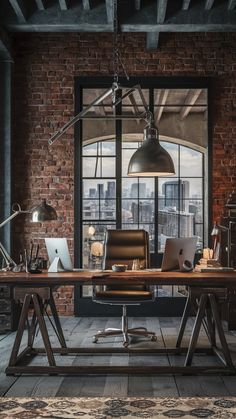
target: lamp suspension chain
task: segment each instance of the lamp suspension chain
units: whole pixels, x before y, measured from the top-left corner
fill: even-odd
[[[113,0],[113,46],[113,65],[114,83],[117,84],[118,84],[119,72],[119,59],[118,40],[118,26],[117,7],[117,0]]]

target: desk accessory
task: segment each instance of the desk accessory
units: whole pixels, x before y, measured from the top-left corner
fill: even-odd
[[[37,206],[30,210],[22,210],[20,205],[18,203],[14,203],[12,206],[13,213],[0,224],[0,228],[2,227],[10,221],[17,216],[21,214],[31,214],[32,218],[32,222],[41,222],[55,220],[57,219],[57,215],[55,209],[46,203],[46,200],[43,200],[41,204]],[[1,242],[0,243],[0,252],[2,256],[6,266],[2,270],[8,271],[9,270],[19,271],[22,269],[18,265],[12,258]],[[21,261],[20,264],[21,266]]]
[[[127,270],[128,266],[124,264],[116,264],[112,265],[112,270],[116,272],[123,272]]]
[[[39,244],[36,245],[36,250],[35,255],[33,255],[34,251],[34,245],[35,244],[31,243],[30,251],[30,255],[29,259],[27,256],[27,252],[25,249],[25,262],[26,272],[33,273],[31,274],[41,273],[42,271],[39,267],[38,253],[39,251]]]

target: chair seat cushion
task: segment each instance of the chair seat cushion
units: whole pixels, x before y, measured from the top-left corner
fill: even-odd
[[[129,302],[134,301],[139,301],[141,302],[147,300],[152,300],[152,293],[149,291],[126,290],[125,290],[109,290],[105,291],[97,291],[94,297],[97,300],[104,300],[104,302],[107,300],[121,301],[125,301]]]

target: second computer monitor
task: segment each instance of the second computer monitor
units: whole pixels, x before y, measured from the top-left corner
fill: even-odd
[[[178,238],[166,238],[165,250],[163,256],[161,268],[162,271],[172,271],[180,269],[179,263],[180,259],[186,261],[190,262],[193,267],[195,253],[196,251],[197,239],[196,235],[192,237]]]
[[[45,238],[45,241],[48,255],[50,264],[50,266],[48,270],[49,272],[72,271],[73,269],[72,263],[69,251],[67,240],[66,238]]]

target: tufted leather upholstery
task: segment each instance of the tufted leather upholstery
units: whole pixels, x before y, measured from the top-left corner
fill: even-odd
[[[104,269],[111,269],[113,264],[124,264],[128,265],[128,269],[132,269],[133,259],[139,259],[142,268],[147,268],[150,266],[149,247],[149,242],[148,233],[144,230],[107,230],[105,241],[104,264]],[[95,288],[94,295],[94,301],[113,304],[121,304],[125,303],[126,305],[151,301],[153,300],[153,293],[144,285],[128,285],[123,284],[119,285],[106,285],[102,290]]]
[[[148,268],[150,264],[149,253],[149,242],[148,233],[144,230],[107,230],[105,240],[104,268],[105,269],[111,269],[113,264],[128,264],[128,269],[132,269],[132,264],[134,259],[139,259],[143,269],[144,268]]]

